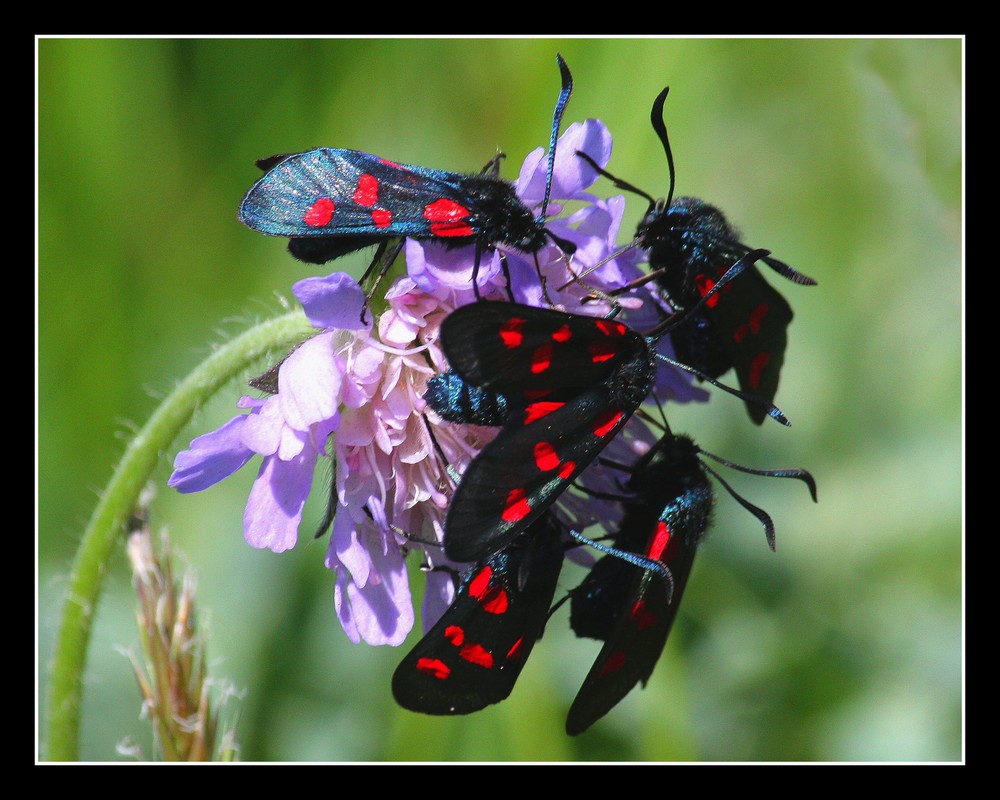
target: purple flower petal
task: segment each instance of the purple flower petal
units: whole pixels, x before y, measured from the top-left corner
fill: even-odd
[[[451,249],[439,244],[407,240],[405,248],[408,274],[419,288],[426,292],[433,294],[443,289],[457,291],[471,289],[473,272],[475,268],[474,246]],[[481,256],[478,277],[480,286],[490,283],[500,272],[499,259],[495,253],[485,252]]]
[[[245,540],[253,547],[270,549],[274,552],[283,552],[295,545],[303,507],[311,487],[317,454],[315,450],[306,448],[298,457],[288,461],[283,461],[275,457],[266,457],[250,493],[244,517]]]
[[[576,155],[577,151],[584,152],[602,167],[606,166],[610,159],[612,147],[612,137],[606,126],[598,120],[589,119],[581,123],[572,123],[560,138],[556,153],[553,174],[552,196],[563,199],[577,198],[598,179],[598,174],[585,160]]]
[[[547,155],[544,147],[538,147],[525,157],[518,178],[515,182],[516,191],[521,200],[527,205],[532,206],[540,205],[544,197],[547,165]]]
[[[243,442],[256,453],[267,456],[273,455],[277,452],[286,428],[281,412],[279,400],[277,395],[273,395],[266,398],[258,413],[248,417],[243,429]]]
[[[546,305],[543,295],[542,286],[533,261],[512,253],[507,256],[507,265],[511,280],[511,288],[516,302],[534,306]]]
[[[406,567],[399,547],[369,521],[356,526],[345,508],[339,508],[334,523],[334,531],[326,561],[327,567],[336,571],[335,606],[343,627],[352,641],[364,641],[372,645],[385,644],[396,646],[403,643],[414,623],[413,607]]]
[[[422,615],[423,631],[425,635],[441,617],[454,601],[455,595],[455,585],[451,574],[446,571],[439,570],[426,572]]]
[[[383,363],[386,357],[384,351],[366,341],[356,342],[349,355],[345,356],[345,371],[340,400],[348,408],[361,408],[369,403],[383,374]]]
[[[283,363],[279,372],[278,395],[282,417],[290,427],[304,432],[314,425],[322,426],[316,433],[323,441],[329,433],[336,429],[339,422],[338,403],[343,375],[343,366],[333,355],[333,333],[324,333],[316,336],[301,345]]]
[[[302,305],[310,322],[318,329],[334,329],[354,330],[368,328],[371,324],[369,315],[365,315],[369,322],[362,322],[361,317],[362,310],[365,306],[365,295],[355,279],[345,272],[336,272],[324,277],[309,277],[293,285],[293,292]]]
[[[580,198],[582,192],[596,181],[598,173],[576,154],[577,150],[585,152],[601,166],[605,166],[610,158],[611,148],[611,136],[605,125],[598,120],[589,119],[584,122],[571,124],[558,140],[553,170],[551,197],[555,199],[567,199]],[[531,207],[540,204],[544,196],[547,165],[547,156],[543,148],[538,148],[525,159],[516,185],[518,196]]]
[[[414,617],[412,597],[409,589],[407,572],[399,548],[395,547],[379,559],[378,582],[371,581],[362,588],[353,583],[347,584],[347,595],[360,637],[368,644],[398,646],[402,644],[413,627]]]
[[[364,409],[346,408],[343,413],[340,426],[337,433],[337,444],[342,447],[367,447],[374,441],[376,420],[373,416]]]
[[[351,510],[339,507],[335,516],[327,558],[327,566],[332,569],[338,566],[348,569],[353,581],[363,586],[367,583],[371,564],[370,542],[361,529],[359,524],[352,519]]]
[[[167,484],[182,493],[191,493],[205,489],[240,470],[255,453],[244,444],[242,436],[245,422],[255,415],[237,415],[218,429],[195,438],[188,449],[179,452],[174,461],[174,471]]]
[[[361,643],[361,637],[354,614],[352,605],[349,600],[347,589],[350,579],[349,573],[345,569],[335,570],[336,579],[334,590],[334,601],[336,614],[346,635],[352,643],[357,644]]]

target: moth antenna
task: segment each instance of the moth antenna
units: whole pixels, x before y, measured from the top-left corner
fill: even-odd
[[[801,481],[808,486],[813,502],[818,502],[816,484],[814,478],[807,470],[800,468],[772,469],[761,469],[744,466],[704,450],[699,447],[697,452],[731,468],[749,474],[768,477],[783,478],[793,478]]]
[[[581,151],[577,150],[576,155],[587,162],[598,174],[610,180],[618,188],[635,194],[642,197],[647,200],[652,208],[656,205],[657,200],[644,191],[633,185],[621,179],[599,166],[595,160],[587,154]]]
[[[395,533],[410,541],[426,546],[439,548],[443,547],[443,543],[423,538],[411,533],[392,523],[388,523],[390,529]],[[432,571],[440,568],[432,567],[428,567],[427,571]]]
[[[735,491],[716,471],[702,461],[703,467],[725,488],[730,495],[761,522],[764,527],[767,540],[769,546],[772,551],[776,550],[775,528],[771,517],[762,509],[749,502]]]
[[[799,285],[817,285],[818,281],[798,271],[780,260],[773,258],[763,258],[764,261],[770,268],[783,277]],[[741,243],[737,243],[742,249],[750,249]]]
[[[550,137],[548,161],[546,173],[546,186],[539,219],[544,223],[551,191],[551,186],[553,174],[557,140],[563,114],[572,92],[573,84],[572,76],[567,64],[561,55],[557,53],[557,61],[561,75],[562,87],[554,111],[552,128]]]
[[[688,372],[701,380],[709,383],[726,392],[738,397],[746,402],[752,403],[765,409],[768,416],[785,426],[790,427],[791,423],[778,407],[757,395],[739,390],[722,383],[700,371],[688,365],[670,358],[659,353],[655,353],[657,358],[671,365]]]
[[[582,282],[582,280],[605,264],[619,257],[625,253],[636,247],[641,243],[641,239],[637,238],[618,248],[603,259],[591,266],[575,277],[558,288],[558,291],[563,291],[570,285],[575,282]]]
[[[651,123],[663,146],[667,160],[669,177],[668,193],[664,203],[664,208],[669,208],[671,203],[675,184],[675,167],[663,114],[663,110],[666,98],[669,92],[669,87],[665,87],[655,99],[651,109]]]
[[[569,532],[571,536],[581,542],[609,555],[619,558],[635,566],[647,571],[653,572],[661,577],[665,583],[668,604],[672,598],[674,586],[673,577],[668,567],[660,561],[643,556],[595,541],[570,528]]]

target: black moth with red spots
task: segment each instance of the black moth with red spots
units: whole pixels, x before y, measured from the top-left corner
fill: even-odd
[[[646,339],[620,322],[510,303],[478,303],[457,308],[441,325],[441,344],[452,370],[468,384],[506,399],[506,422],[497,437],[483,448],[466,469],[452,498],[445,522],[444,548],[450,560],[477,563],[505,547],[540,516],[614,437],[652,390],[656,359]]]
[[[670,333],[677,359],[715,379],[734,367],[740,388],[772,403],[776,394],[787,341],[787,328],[793,317],[790,306],[780,294],[770,286],[755,266],[748,266],[745,272],[723,287],[686,321]],[[739,236],[718,209],[698,199],[682,197],[675,200],[668,209],[655,209],[648,214],[639,229],[649,250],[649,263],[659,285],[676,309],[689,308],[708,292],[742,254],[728,245]],[[767,416],[766,406],[747,401],[746,406],[752,420],[759,425]],[[776,260],[764,257],[765,264]]]
[[[571,736],[583,732],[612,709],[638,683],[646,684],[665,646],[692,569],[695,553],[709,526],[714,500],[709,474],[762,523],[769,546],[774,550],[774,525],[767,513],[738,495],[718,474],[700,460],[699,453],[737,470],[757,475],[802,480],[816,501],[816,485],[810,473],[802,469],[757,469],[741,466],[701,450],[688,436],[667,434],[630,469],[631,474],[624,487],[631,495],[622,501],[626,512],[614,538],[615,546],[663,563],[669,570],[673,581],[672,593],[664,593],[661,575],[617,558],[604,556],[571,595],[571,627],[577,635],[605,642],[570,708],[565,729]]]
[[[478,272],[480,250],[491,245],[507,246],[528,253],[536,253],[549,237],[568,254],[576,247],[546,231],[545,224],[558,130],[572,87],[572,77],[564,60],[557,56],[563,84],[555,110],[550,140],[545,196],[538,216],[519,199],[512,184],[498,177],[489,167],[480,174],[464,174],[393,162],[367,153],[348,149],[320,148],[297,154],[274,156],[256,162],[266,172],[243,198],[238,217],[243,224],[261,233],[290,238],[289,249],[296,258],[312,263],[323,263],[359,249],[400,237],[433,241],[449,246],[478,245],[474,275]]]
[[[321,148],[279,159],[243,198],[238,218],[250,228],[269,235],[289,237],[292,254],[313,264],[324,262],[391,237],[439,240],[446,244],[465,245],[479,238],[488,243],[503,243],[531,253],[540,249],[546,238],[532,211],[521,203],[510,183],[490,175],[465,175],[392,162],[364,152],[329,148]]]
[[[752,265],[708,300],[670,333],[678,359],[715,379],[734,367],[741,388],[772,404],[776,394],[787,341],[787,328],[794,316],[786,300],[771,287],[757,268]],[[652,104],[651,121],[666,151],[670,176],[670,191],[666,199],[656,200],[648,194],[604,171],[586,153],[577,154],[619,187],[636,193],[650,201],[649,209],[638,227],[633,245],[646,249],[651,272],[642,282],[653,279],[675,310],[691,309],[740,258],[752,251],[719,209],[697,198],[683,197],[673,199],[674,167],[663,117],[663,106],[669,89],[664,89]],[[785,278],[802,285],[815,285],[815,281],[776,259],[766,256],[759,259]],[[759,425],[768,415],[767,406],[748,401],[745,405],[752,420]]]
[[[576,634],[605,642],[570,709],[565,727],[570,735],[580,734],[614,707],[638,682],[646,683],[661,655],[682,598],[698,545],[709,524],[714,497],[705,471],[697,457],[697,449],[688,437],[666,437],[649,454],[645,464],[636,468],[626,486],[635,496],[624,501],[625,514],[614,544],[663,562],[670,570],[673,580],[672,594],[664,592],[661,577],[616,558],[606,556],[597,562],[571,597],[571,626]]]
[[[427,714],[467,714],[503,700],[509,695],[536,641],[541,637],[563,562],[562,529],[549,513],[537,521],[525,534],[469,571],[458,590],[456,599],[437,623],[401,662],[392,678],[392,691],[397,702],[406,709]]]

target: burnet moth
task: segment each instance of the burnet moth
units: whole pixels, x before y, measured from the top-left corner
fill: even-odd
[[[578,636],[597,639],[604,643],[569,711],[566,728],[569,735],[578,735],[611,710],[639,683],[645,685],[662,653],[690,575],[696,551],[710,524],[714,498],[708,475],[712,475],[763,524],[769,545],[774,548],[774,525],[767,513],[740,497],[721,477],[699,459],[702,454],[733,468],[752,474],[802,479],[816,501],[816,485],[811,475],[803,469],[758,470],[737,465],[701,450],[689,437],[668,433],[632,467],[624,488],[630,495],[622,501],[626,512],[613,539],[615,546],[661,562],[668,567],[674,583],[670,593],[663,593],[659,575],[617,558],[601,558],[581,584],[571,594],[571,627]]]
[[[474,289],[482,253],[490,246],[508,247],[527,253],[537,253],[549,238],[568,254],[575,252],[575,246],[548,231],[545,226],[558,133],[563,113],[572,91],[572,76],[561,55],[556,55],[563,85],[555,108],[549,146],[545,194],[537,214],[517,197],[514,186],[496,175],[495,160],[481,174],[465,174],[393,162],[368,153],[348,149],[318,148],[303,153],[272,156],[257,163],[267,171],[245,195],[237,216],[242,223],[261,233],[289,238],[289,250],[297,259],[319,264],[398,236],[431,241],[454,247],[475,244]]]
[[[484,447],[465,470],[449,505],[445,523],[445,554],[454,561],[475,562],[502,548],[539,517],[615,435],[653,388],[654,355],[645,339],[621,322],[508,303],[481,303],[456,309],[442,323],[441,344],[452,370],[466,382],[487,393],[502,395],[510,405],[509,417],[496,438]]]
[[[446,515],[444,544],[447,557],[457,562],[478,562],[504,547],[543,514],[615,436],[653,389],[656,360],[688,368],[653,351],[656,338],[643,336],[617,320],[592,317],[511,303],[479,303],[458,308],[443,321],[439,339],[452,371],[465,383],[475,388],[475,404],[501,394],[506,417],[487,422],[494,412],[488,409],[480,424],[503,424],[500,433],[480,451],[461,477]],[[451,378],[442,389],[446,413],[449,403],[459,419],[485,406],[472,407],[473,395],[463,394]],[[772,405],[768,413],[781,423],[789,424],[780,411]],[[712,381],[716,385],[741,397],[745,394]]]
[[[402,660],[392,678],[392,692],[399,705],[412,711],[436,715],[469,714],[508,697],[547,621],[563,561],[565,533],[658,576],[671,590],[672,578],[662,563],[599,544],[561,525],[552,513],[543,515],[510,544],[466,572],[458,588],[455,599],[435,625]]]
[[[699,303],[739,259],[753,251],[740,240],[740,234],[719,209],[699,199],[690,197],[673,198],[675,175],[674,164],[663,116],[663,107],[668,91],[667,87],[656,97],[651,110],[651,122],[665,150],[669,173],[668,197],[659,200],[602,169],[586,153],[576,153],[618,187],[648,199],[649,209],[638,226],[635,239],[614,255],[637,246],[648,251],[650,274],[639,283],[652,279],[677,311],[689,310],[683,325],[673,325],[670,333],[677,359],[714,378],[734,367],[740,388],[769,402],[774,401],[787,342],[787,328],[793,316],[790,306],[752,264],[742,274]],[[767,254],[759,259],[779,274],[797,284],[813,285],[817,282]],[[746,408],[752,420],[759,425],[767,415],[766,407],[749,401]]]
[[[438,621],[399,664],[392,678],[392,692],[399,705],[410,710],[428,714],[468,714],[508,698],[534,645],[542,635],[563,562],[564,550],[561,540],[564,529],[550,513],[541,517],[521,536],[468,571],[458,588],[455,600]]]

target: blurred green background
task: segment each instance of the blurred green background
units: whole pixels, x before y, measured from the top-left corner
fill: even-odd
[[[958,39],[533,39],[461,40],[39,39],[38,45],[38,668],[40,755],[44,759],[47,677],[70,564],[83,527],[133,428],[144,423],[162,397],[219,342],[280,310],[293,282],[313,272],[287,256],[283,241],[254,234],[235,221],[238,201],[257,176],[254,158],[323,145],[367,150],[397,161],[474,172],[500,147],[511,179],[526,152],[547,142],[558,82],[555,54],[561,51],[573,71],[576,87],[563,124],[598,116],[616,137],[610,170],[658,196],[667,191],[666,161],[648,120],[650,103],[664,84],[672,87],[666,111],[681,192],[721,205],[754,247],[763,247],[820,282],[814,289],[768,277],[796,309],[778,402],[795,427],[751,426],[739,401],[724,396],[670,413],[673,429],[690,433],[707,449],[754,466],[806,466],[819,481],[818,506],[798,484],[727,474],[744,496],[768,510],[777,524],[778,553],[768,551],[759,524],[720,489],[716,525],[699,558],[673,634],[650,682],[579,738],[564,735],[565,714],[598,648],[569,634],[566,609],[556,613],[508,701],[466,718],[428,718],[395,708],[388,685],[401,650],[351,645],[333,614],[333,575],[322,566],[325,542],[306,541],[284,555],[250,549],[242,539],[241,515],[255,467],[202,494],[180,497],[164,486],[175,451],[232,416],[238,384],[206,406],[162,460],[153,512],[197,574],[202,621],[209,626],[212,672],[244,688],[237,733],[244,761],[620,761],[956,761],[963,750],[962,307],[962,41]],[[115,745],[129,736],[150,752],[133,676],[117,647],[137,644],[127,564],[121,552],[110,565],[90,647],[84,699],[81,758],[120,762]],[[633,197],[626,224],[631,231],[645,205]],[[571,589],[579,578],[566,570],[560,585]]]

